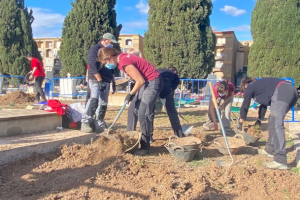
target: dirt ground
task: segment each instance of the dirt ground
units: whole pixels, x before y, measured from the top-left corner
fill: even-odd
[[[18,105],[22,105],[30,103],[33,103],[35,99],[35,96],[32,94],[27,94],[21,91],[17,91],[15,92],[9,93],[5,95],[1,96],[0,97],[0,105],[2,108],[18,106]]]
[[[295,200],[300,199],[300,177],[295,173],[300,169],[295,168],[295,151],[287,133],[288,163],[290,169],[285,171],[265,169],[261,164],[272,159],[257,155],[257,148],[264,148],[267,138],[267,124],[264,120],[261,132],[263,136],[255,145],[243,147],[234,157],[234,164],[230,167],[217,165],[217,161],[223,161],[230,164],[230,157],[222,155],[213,143],[214,138],[221,137],[220,131],[203,132],[201,126],[205,121],[206,111],[202,111],[198,108],[182,108],[181,112],[194,128],[191,134],[202,140],[202,151],[198,152],[194,160],[186,163],[177,161],[167,150],[164,146],[173,132],[169,129],[170,123],[165,113],[157,114],[154,125],[154,142],[152,146],[150,155],[142,157],[121,153],[122,145],[118,142],[100,138],[88,145],[62,146],[58,152],[41,155],[36,155],[20,161],[0,166],[0,199],[20,199],[24,200],[41,199],[51,200],[70,199],[168,199],[198,199],[247,199],[291,199]],[[126,128],[127,113],[126,109],[111,133],[118,132]],[[107,122],[111,123],[118,112],[118,108],[109,108],[107,115]],[[254,124],[257,111],[251,111],[249,120],[244,127]]]

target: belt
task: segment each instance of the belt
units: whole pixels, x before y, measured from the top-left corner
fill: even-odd
[[[276,87],[277,89],[282,83],[286,83],[290,84],[291,83],[286,81],[282,81],[278,83]]]

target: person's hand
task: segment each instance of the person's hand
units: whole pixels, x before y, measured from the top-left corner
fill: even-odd
[[[214,122],[214,128],[217,132],[218,128],[218,123],[216,122]]]
[[[237,130],[243,131],[242,130],[243,124],[243,120],[241,119],[239,119],[237,126]]]
[[[34,72],[32,71],[28,72],[31,74]]]
[[[112,84],[112,93],[113,95],[116,91],[116,83],[114,81]]]
[[[132,102],[132,98],[133,99],[135,95],[133,95],[129,93],[128,94],[125,99],[124,102],[128,101],[127,102],[128,104],[131,100]]]
[[[224,103],[219,106],[219,110],[222,111],[225,109],[225,104]]]
[[[101,81],[98,81],[98,83],[100,91],[104,91],[106,89],[106,85],[105,82]]]
[[[261,122],[258,118],[256,122],[255,121],[255,126],[261,127]]]
[[[34,77],[32,73],[29,77],[29,78],[31,81]]]

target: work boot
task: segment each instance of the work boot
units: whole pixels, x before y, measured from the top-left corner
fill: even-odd
[[[215,130],[214,125],[214,123],[212,122],[207,122],[209,123],[205,123],[203,126],[203,127],[206,131],[210,131]]]
[[[258,149],[258,154],[269,157],[269,158],[273,158],[275,156],[271,154],[270,154],[263,149]]]
[[[288,170],[286,169],[288,169],[287,165],[282,164],[275,161],[271,161],[273,162],[267,162],[263,163],[263,166],[271,169]]]
[[[93,133],[93,131],[92,127],[90,127],[89,123],[82,123],[81,126],[81,131],[87,133]]]
[[[96,127],[95,129],[95,133],[98,134],[103,133],[105,129],[106,128],[99,126],[101,127]]]
[[[144,156],[149,154],[150,152],[150,150],[148,149],[138,149],[138,150],[134,152],[134,155],[140,156]]]

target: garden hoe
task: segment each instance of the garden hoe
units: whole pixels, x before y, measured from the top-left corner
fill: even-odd
[[[234,161],[231,153],[229,147],[227,139],[224,128],[222,122],[219,110],[217,103],[217,102],[213,89],[212,83],[210,81],[209,83],[210,91],[212,96],[212,100],[218,117],[221,128],[222,133],[223,135],[227,150],[230,156],[232,161],[231,164],[224,163],[223,161],[217,161],[217,164],[221,166],[230,166],[232,165]]]

